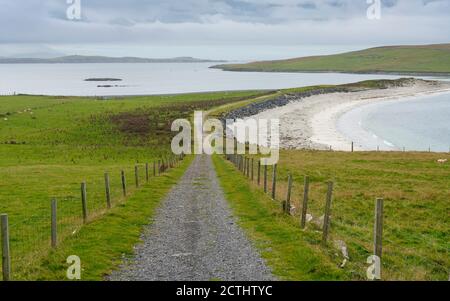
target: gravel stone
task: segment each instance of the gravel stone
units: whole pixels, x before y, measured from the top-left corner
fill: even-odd
[[[218,181],[210,156],[201,155],[196,157],[194,161],[180,181],[169,193],[151,225],[143,234],[143,243],[135,248],[135,255],[133,259],[126,262],[108,278],[115,281],[207,281],[212,280],[235,281],[259,281],[276,280],[267,266],[237,224],[228,205]]]

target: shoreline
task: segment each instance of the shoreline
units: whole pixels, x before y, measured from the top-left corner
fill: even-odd
[[[283,106],[272,108],[251,116],[243,118],[270,119],[275,118],[280,119],[280,148],[285,149],[299,149],[322,150],[347,151],[351,151],[352,141],[339,130],[338,121],[343,115],[359,107],[371,104],[381,103],[385,101],[406,101],[422,96],[450,93],[450,83],[444,82],[430,82],[415,80],[413,84],[401,87],[393,87],[385,89],[373,89],[349,92],[338,92],[315,95],[294,100]],[[355,143],[354,151],[371,151],[363,145]],[[393,146],[388,148],[390,142],[386,141],[386,147],[380,150],[394,151],[399,149]]]
[[[222,68],[220,65],[208,67],[211,69],[216,69],[221,70],[227,72],[240,72],[263,73],[312,73],[323,74],[330,73],[345,74],[368,75],[379,75],[400,76],[423,77],[434,77],[442,79],[446,79],[450,77],[450,73],[444,72],[412,72],[390,71],[349,71],[327,70],[293,70],[261,69],[234,69]]]
[[[442,95],[450,93],[450,88],[435,90],[427,90],[418,92],[414,91],[410,93],[376,97],[368,99],[361,99],[357,102],[348,102],[341,106],[333,107],[320,113],[314,117],[314,124],[312,125],[316,134],[311,137],[311,141],[321,144],[329,136],[326,132],[317,130],[315,126],[324,122],[321,114],[326,114],[333,110],[335,113],[331,119],[326,122],[330,129],[332,123],[334,127],[332,131],[335,135],[335,139],[330,139],[331,142],[324,144],[329,148],[330,145],[334,151],[351,151],[352,139],[354,142],[354,151],[373,151],[377,150],[384,151],[402,151],[401,147],[383,137],[379,136],[372,132],[363,128],[360,122],[353,121],[352,123],[342,120],[342,117],[347,114],[352,114],[352,118],[361,118],[360,112],[366,110],[370,106],[376,106],[387,103],[401,103],[416,100],[421,97]],[[347,131],[351,131],[351,135],[346,135],[344,131],[345,126]],[[372,144],[374,140],[378,141],[376,145]],[[417,148],[412,151],[419,151]],[[352,135],[353,139],[348,136]]]

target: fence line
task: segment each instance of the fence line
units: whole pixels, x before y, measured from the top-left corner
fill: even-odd
[[[38,261],[52,249],[56,249],[62,242],[66,238],[77,233],[83,225],[96,218],[101,218],[107,211],[113,207],[113,193],[109,173],[105,171],[104,180],[106,201],[90,206],[89,187],[86,181],[81,183],[81,195],[80,199],[73,198],[59,201],[55,198],[51,199],[50,205],[34,215],[27,217],[27,224],[19,222],[11,223],[7,214],[0,214],[1,228],[1,242],[2,262],[1,260],[2,279],[6,281],[16,277],[19,279],[21,274],[27,266]],[[184,159],[184,155],[167,157],[160,161],[160,175],[172,167],[176,167]],[[121,181],[117,182],[122,190],[122,200],[127,196],[125,170],[122,170],[120,174]],[[136,190],[140,187],[139,167],[135,165],[135,174]],[[146,172],[149,166],[147,162],[146,167]]]
[[[334,186],[334,182],[330,181],[327,184],[327,191],[325,199],[325,204],[322,228],[322,246],[327,247],[331,229],[331,212]],[[381,261],[382,247],[383,210],[383,199],[377,199],[375,209],[374,244],[374,255],[379,257]],[[300,229],[305,230],[308,219],[308,206],[310,190],[310,177],[305,175],[304,184],[302,206],[300,216]],[[294,182],[292,175],[288,173],[288,185],[286,193],[286,199],[281,202],[282,212],[288,215],[291,215],[291,199]],[[232,163],[238,171],[243,172],[243,175],[247,177],[247,172],[242,170],[241,162],[246,158],[241,155],[226,155],[226,159]],[[277,182],[277,165],[275,164],[272,170],[272,199],[276,200]],[[268,194],[268,166],[264,164],[263,181],[263,189],[264,193]],[[256,187],[260,188],[260,183],[261,161],[258,159],[257,172]],[[252,177],[249,182],[254,183],[256,180]],[[251,168],[254,168],[252,163]]]

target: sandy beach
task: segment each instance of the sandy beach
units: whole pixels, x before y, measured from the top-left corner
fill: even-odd
[[[336,93],[316,95],[291,101],[287,105],[267,110],[248,118],[263,119],[279,118],[280,122],[280,146],[284,149],[314,149],[327,150],[331,148],[337,151],[350,151],[352,142],[340,132],[337,126],[337,122],[342,115],[360,106],[385,101],[399,100],[406,101],[411,98],[439,93],[450,93],[450,82],[429,82],[417,80],[409,85],[401,87],[396,87],[385,89],[374,89],[344,93]],[[367,150],[363,145],[355,144],[355,150]]]

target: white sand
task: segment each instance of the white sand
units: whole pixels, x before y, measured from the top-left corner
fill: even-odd
[[[278,118],[280,121],[280,146],[284,149],[330,149],[342,151],[351,151],[351,143],[337,128],[337,121],[343,114],[357,107],[376,102],[397,99],[401,99],[436,93],[444,93],[450,91],[450,83],[446,82],[431,83],[420,81],[416,81],[413,85],[405,87],[400,87],[385,89],[377,89],[346,93],[336,93],[313,96],[297,100],[285,106],[272,109],[265,111],[251,117],[257,119],[267,119]],[[355,150],[358,150],[359,146],[355,144]]]

